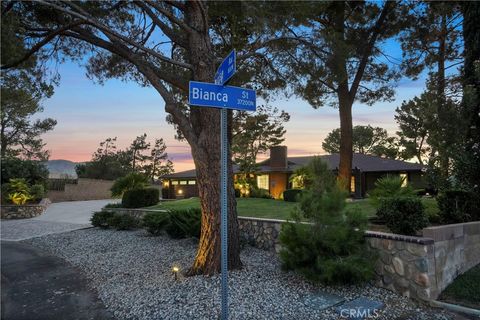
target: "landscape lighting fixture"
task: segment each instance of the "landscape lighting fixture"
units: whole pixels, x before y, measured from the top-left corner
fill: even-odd
[[[174,274],[174,279],[177,280],[178,280],[178,276],[179,268],[176,266],[175,265],[172,269],[172,273]]]

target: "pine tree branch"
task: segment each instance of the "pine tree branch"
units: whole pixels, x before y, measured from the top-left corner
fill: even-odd
[[[62,7],[44,0],[36,0],[36,1],[49,7],[53,8],[62,12],[81,19],[85,21],[86,24],[89,24],[105,33],[115,37],[134,47],[138,48],[147,53],[148,53],[157,58],[168,63],[184,68],[192,70],[192,65],[179,61],[177,61],[160,54],[159,53],[136,42],[129,38],[118,33],[114,31],[110,28],[102,24],[97,21],[77,12],[72,11],[67,8]]]
[[[69,29],[83,23],[82,21],[76,21],[65,26],[54,30],[49,33],[40,41],[35,44],[23,57],[16,61],[1,66],[1,70],[12,68],[17,66],[29,59],[32,55],[39,51],[42,47],[46,45],[57,36]]]
[[[149,16],[153,23],[159,27],[165,35],[179,45],[184,48],[187,46],[187,39],[183,37],[182,36],[181,34],[177,33],[163,22],[158,17],[144,2],[140,1],[136,1],[135,4],[145,11],[145,13]]]
[[[385,21],[387,16],[390,12],[396,6],[396,2],[392,1],[387,1],[385,4],[379,17],[375,24],[372,28],[372,34],[365,48],[356,73],[349,92],[350,98],[352,102],[355,97],[366,67],[376,42],[379,36],[383,31]]]

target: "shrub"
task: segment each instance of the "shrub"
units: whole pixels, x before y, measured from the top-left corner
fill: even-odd
[[[156,236],[160,235],[165,229],[169,221],[169,214],[165,212],[152,212],[145,214],[143,217],[142,226],[144,226],[148,232]]]
[[[6,157],[1,159],[1,184],[7,183],[10,179],[19,178],[23,178],[27,183],[32,184],[41,184],[46,186],[46,182],[48,178],[49,172],[44,162],[37,161],[31,160],[24,160],[17,158],[10,157]]]
[[[252,198],[257,198],[272,199],[272,197],[269,193],[268,190],[264,189],[255,188],[251,188],[249,196]]]
[[[236,188],[234,190],[235,196],[236,198],[240,198],[241,196],[241,194],[240,189]]]
[[[301,196],[302,192],[302,190],[298,189],[288,189],[283,192],[283,197],[284,201],[292,202],[296,202],[299,201],[299,197]]]
[[[17,192],[27,194],[31,193],[28,185],[25,179],[21,178],[17,178],[19,179],[10,179],[9,184],[10,188],[10,192]]]
[[[109,227],[109,220],[113,217],[115,213],[114,212],[104,211],[100,211],[98,212],[94,212],[90,220],[92,225],[95,227],[99,227],[103,229],[105,229]]]
[[[8,193],[7,197],[8,201],[16,205],[23,205],[29,200],[33,199],[33,198],[30,192],[30,189],[25,179],[21,178],[17,179],[10,179],[8,186]]]
[[[8,195],[10,191],[10,185],[9,183],[5,183],[1,185],[1,199],[2,203],[7,203],[9,202],[8,197]]]
[[[195,237],[198,238],[200,237],[201,227],[201,210],[197,208],[191,208],[183,210],[173,210],[169,212],[169,220],[166,226],[165,230],[170,237],[175,238]]]
[[[201,210],[197,208],[189,208],[191,209],[175,210],[167,212],[155,212],[149,213],[144,216],[142,225],[146,228],[148,232],[154,235],[158,235],[165,231],[171,238],[199,237],[201,229]]]
[[[28,195],[23,193],[17,192],[13,192],[8,195],[8,200],[12,203],[16,205],[23,205],[29,200],[31,200],[31,197]]]
[[[377,212],[377,216],[381,219],[385,221],[387,227],[394,233],[406,235],[415,235],[415,233],[428,225],[428,219],[424,207],[420,199],[413,197],[392,197],[388,198],[380,199],[380,205]]]
[[[123,177],[116,179],[110,190],[112,194],[112,197],[121,197],[125,191],[136,189],[142,189],[147,187],[149,183],[148,177],[140,173],[133,172]]]
[[[137,227],[139,223],[138,219],[128,214],[120,213],[116,213],[107,220],[108,225],[118,230],[130,230]]]
[[[300,205],[292,212],[293,222],[284,223],[279,237],[283,247],[280,253],[283,268],[287,270],[295,270],[311,280],[324,282],[328,284],[360,282],[370,279],[373,275],[373,262],[372,255],[367,249],[363,235],[368,221],[366,215],[359,211],[351,211],[345,210],[346,193],[336,185],[335,177],[324,162],[319,158],[315,158],[307,167],[311,180],[304,191],[300,200]],[[311,224],[300,223],[306,220]]]
[[[122,204],[121,202],[119,203],[110,203],[104,206],[104,208],[122,208]]]
[[[385,198],[394,197],[400,197],[404,196],[409,197],[415,195],[415,191],[409,186],[402,187],[405,178],[402,178],[398,176],[386,176],[379,179],[375,182],[375,189],[369,194],[370,200],[373,205],[377,207],[380,203],[381,199]]]
[[[38,201],[40,201],[45,195],[45,189],[43,185],[39,184],[35,184],[30,187],[30,192],[33,200]]]
[[[123,195],[122,200],[122,206],[125,208],[138,208],[151,206],[157,204],[159,200],[159,190],[155,188],[145,188],[143,189],[134,189],[126,191]]]
[[[437,196],[437,204],[438,202],[440,220],[445,223],[457,223],[480,220],[480,212],[479,205],[477,198],[473,192],[458,190],[448,190]]]

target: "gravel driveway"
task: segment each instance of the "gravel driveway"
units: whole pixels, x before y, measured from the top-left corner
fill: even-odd
[[[1,240],[15,241],[27,239],[41,236],[51,234],[64,232],[91,227],[90,218],[93,212],[99,210],[108,203],[117,202],[117,199],[109,199],[105,200],[78,201],[54,203],[49,206],[43,215],[29,219],[1,220]]]
[[[98,291],[100,298],[117,319],[218,319],[220,303],[219,295],[220,285],[220,276],[205,277],[199,276],[184,278],[175,281],[171,272],[173,266],[177,266],[184,270],[189,267],[195,256],[197,243],[194,239],[173,240],[166,236],[152,237],[142,230],[134,231],[117,231],[92,228],[66,233],[50,235],[25,241],[63,258],[83,271],[93,287]],[[230,299],[230,319],[339,319],[334,306],[325,309],[311,303],[319,292],[339,296],[346,301],[361,297],[384,302],[385,306],[377,319],[456,319],[456,316],[438,309],[433,309],[416,303],[406,298],[386,290],[368,285],[358,286],[325,287],[312,284],[294,274],[281,271],[278,259],[274,254],[247,246],[241,253],[244,269],[229,273]]]

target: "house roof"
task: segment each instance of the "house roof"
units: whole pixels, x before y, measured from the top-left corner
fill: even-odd
[[[399,171],[403,172],[414,171],[421,171],[424,166],[420,164],[407,162],[399,160],[395,160],[369,155],[353,153],[352,169],[358,169],[362,172],[392,172]],[[272,168],[269,164],[269,159],[258,163],[259,167],[258,172],[285,172],[289,173],[308,164],[315,156],[306,156],[302,157],[287,157],[288,166],[285,168]],[[339,165],[339,153],[323,155],[318,156],[326,162],[331,170],[337,169]],[[196,178],[196,169],[165,175],[164,178]],[[233,169],[234,173],[238,172],[238,166],[235,164]]]

